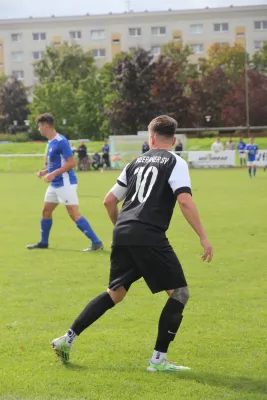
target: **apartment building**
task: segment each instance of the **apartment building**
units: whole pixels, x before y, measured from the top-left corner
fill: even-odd
[[[34,76],[33,63],[43,58],[46,47],[51,44],[57,46],[66,41],[70,43],[77,43],[87,50],[91,49],[98,65],[102,66],[105,62],[111,61],[114,56],[121,51],[129,51],[139,46],[151,51],[153,55],[158,56],[163,45],[172,41],[180,41],[191,46],[194,53],[191,60],[196,62],[199,56],[205,56],[208,49],[214,43],[222,44],[227,43],[231,44],[238,43],[246,47],[250,54],[260,48],[267,39],[267,5],[259,6],[231,7],[223,8],[209,8],[193,10],[172,10],[156,12],[126,12],[122,14],[93,15],[87,14],[83,16],[65,17],[52,16],[48,18],[42,18],[12,19],[0,20],[0,75],[14,75],[28,86],[35,84],[38,78]]]

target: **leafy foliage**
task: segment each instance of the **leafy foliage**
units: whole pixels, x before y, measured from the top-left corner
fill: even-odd
[[[76,44],[69,44],[65,42],[61,45],[56,47],[52,45],[47,48],[43,59],[38,62],[33,66],[41,84],[47,81],[54,82],[57,77],[61,77],[62,81],[67,81],[73,84],[74,88],[78,87],[80,82],[88,77],[88,75],[92,75],[96,70],[93,57],[91,52],[85,52],[82,47]]]
[[[26,120],[29,113],[28,106],[28,95],[27,90],[22,83],[15,78],[10,78],[8,79],[3,79],[0,83],[0,113],[3,117],[3,123],[6,127],[9,125],[13,125],[13,122],[16,120],[18,125],[24,125],[24,121]]]
[[[73,138],[74,138],[76,130],[76,125],[78,110],[75,93],[73,90],[73,85],[68,81],[66,81],[59,77],[56,77],[54,81],[48,81],[36,87],[34,91],[34,98],[30,107],[31,115],[30,117],[31,125],[36,131],[35,119],[39,114],[47,112],[52,112],[55,118],[56,125],[56,129],[62,133]],[[66,120],[66,125],[62,122]]]
[[[248,73],[249,115],[250,125],[254,126],[267,125],[267,78],[264,74],[251,70]],[[246,107],[245,78],[244,71],[239,82],[232,90],[229,90],[224,99],[225,104],[222,110],[222,118],[225,122],[226,125],[231,126],[246,125]]]

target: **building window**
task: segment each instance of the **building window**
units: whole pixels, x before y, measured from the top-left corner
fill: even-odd
[[[203,24],[192,24],[194,25],[190,25],[190,33],[195,34],[201,34],[203,31]]]
[[[24,78],[24,71],[22,70],[14,70],[16,71],[12,71],[12,76],[19,80],[23,80]]]
[[[106,50],[104,49],[95,49],[94,48],[93,53],[94,58],[105,58],[106,54]]]
[[[81,39],[82,35],[81,36],[81,31],[70,31],[69,34],[69,36],[71,40],[76,40]]]
[[[129,35],[133,37],[136,37],[141,36],[142,32],[141,28],[129,28]]]
[[[0,71],[2,69],[4,65],[2,64],[4,63],[0,63]]]
[[[174,41],[180,41],[181,40],[181,36],[179,35],[174,35],[173,38]]]
[[[104,39],[105,39],[106,35],[105,30],[91,30],[91,38],[95,40]]]
[[[33,40],[38,41],[42,40],[46,40],[46,33],[44,32],[36,32],[32,34],[33,38]]]
[[[191,50],[192,50],[194,54],[202,54],[204,51],[204,45],[202,44],[192,44],[191,46]]]
[[[167,35],[166,34],[166,27],[152,27],[151,30],[152,35],[157,36]]]
[[[236,38],[244,38],[245,37],[245,33],[244,32],[240,32],[236,34]]]
[[[33,71],[33,75],[35,80],[38,80],[39,78],[38,74],[34,69]]]
[[[11,38],[12,42],[20,42],[22,37],[23,36],[19,33],[13,33],[15,34],[11,34]]]
[[[120,43],[120,39],[114,39],[111,41],[113,42],[111,43],[116,45]]]
[[[229,24],[227,23],[214,23],[213,26],[214,28],[214,32],[228,32],[229,28]]]
[[[0,51],[3,47],[3,44],[1,42],[0,45]]]
[[[161,52],[161,47],[159,46],[153,46],[151,49],[151,54],[155,57],[160,56]]]
[[[34,50],[33,55],[34,60],[41,60],[43,58],[44,54],[44,52],[40,51],[35,51]]]
[[[254,41],[254,48],[256,49],[260,49],[265,45],[263,44],[267,43],[267,41]]]
[[[24,56],[23,52],[12,52],[11,55],[12,62],[22,62],[23,60],[23,54]]]
[[[57,47],[61,45],[62,44],[58,41],[56,41],[52,43],[54,47]]]
[[[254,21],[254,29],[257,30],[267,30],[267,20],[263,21]]]

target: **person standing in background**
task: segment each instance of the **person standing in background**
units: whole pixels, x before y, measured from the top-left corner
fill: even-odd
[[[222,145],[219,135],[216,140],[212,145],[211,147],[211,151],[215,152],[219,152],[224,150],[224,148],[223,143]]]
[[[110,147],[108,143],[108,140],[104,140],[104,143],[102,147],[102,153],[106,152],[109,153],[110,151]]]
[[[230,137],[228,142],[226,144],[226,150],[235,150],[235,145],[231,137]]]
[[[240,137],[239,142],[237,146],[237,149],[239,153],[240,165],[242,166],[246,166],[246,144],[243,140],[243,138],[241,138]]]
[[[149,145],[147,141],[145,141],[142,146],[142,154],[143,154],[149,151],[150,149]]]
[[[255,178],[256,176],[256,156],[258,152],[258,147],[254,142],[254,138],[251,137],[249,141],[249,143],[246,147],[246,151],[248,154],[248,161],[247,166],[248,164],[248,170],[250,178],[252,178],[252,166],[253,168],[253,174]]]
[[[178,156],[181,156],[181,152],[183,151],[183,145],[180,140],[179,140],[175,148],[175,151]]]

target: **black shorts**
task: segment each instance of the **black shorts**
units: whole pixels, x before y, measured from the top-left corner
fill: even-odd
[[[152,293],[156,293],[164,290],[168,290],[188,286],[180,263],[170,244],[168,245],[155,247],[151,246],[115,246],[112,248],[111,259],[111,267],[110,272],[109,287],[111,290],[115,290],[121,286],[128,290],[132,283],[143,277]]]

